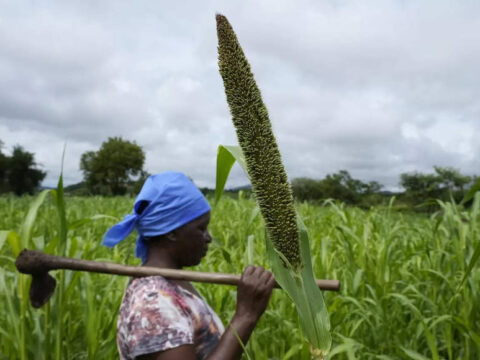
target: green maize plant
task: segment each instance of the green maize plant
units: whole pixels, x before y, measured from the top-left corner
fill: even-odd
[[[308,236],[302,221],[296,214],[293,198],[266,108],[264,104],[247,60],[233,30],[226,17],[216,14],[217,26],[219,61],[219,70],[223,79],[227,100],[236,130],[241,151],[231,147],[219,147],[219,160],[228,170],[217,170],[217,179],[222,185],[217,187],[217,200],[226,180],[218,180],[219,171],[226,178],[235,159],[239,159],[250,179],[254,193],[266,226],[267,254],[277,281],[284,288],[295,303],[301,322],[303,332],[312,347],[312,354],[319,359],[325,358],[331,346],[330,327],[328,316],[322,295],[315,284],[311,263]]]

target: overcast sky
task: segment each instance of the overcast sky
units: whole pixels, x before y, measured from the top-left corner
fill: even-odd
[[[3,152],[9,154],[16,143],[35,154],[36,160],[47,173],[44,185],[54,186],[59,176],[63,144],[67,142],[64,170],[65,184],[81,182],[80,157],[84,151],[98,150],[102,142],[115,135],[136,141],[146,152],[146,170],[151,173],[178,169],[191,176],[199,186],[214,186],[217,145],[237,143],[217,65],[215,13],[220,12],[228,17],[249,60],[266,104],[290,179],[303,176],[319,178],[342,169],[365,181],[377,180],[389,188],[398,187],[399,173],[412,171],[431,172],[434,165],[452,166],[467,174],[480,173],[480,130],[480,1],[199,1],[0,1],[0,138],[4,143]],[[237,168],[227,186],[236,186],[248,182]]]

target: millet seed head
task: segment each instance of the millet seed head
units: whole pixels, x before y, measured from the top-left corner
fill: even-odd
[[[239,143],[241,147],[246,161],[248,174],[252,184],[253,190],[266,224],[267,231],[276,249],[283,254],[294,268],[301,268],[301,259],[299,245],[299,232],[296,220],[296,214],[291,190],[272,129],[267,110],[262,99],[249,64],[241,48],[233,29],[224,15],[216,14],[217,27],[219,62],[219,68],[224,84],[226,95]]]

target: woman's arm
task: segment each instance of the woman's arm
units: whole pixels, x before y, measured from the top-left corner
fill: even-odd
[[[246,344],[257,322],[264,312],[268,304],[275,281],[271,272],[265,270],[261,267],[248,266],[243,272],[237,292],[237,304],[235,313],[230,323],[221,337],[219,343],[212,352],[205,360],[239,360],[244,350],[236,337],[240,338],[243,344]],[[192,344],[180,346],[169,350],[137,357],[138,360],[172,360],[177,359],[192,360],[196,360],[195,348]]]

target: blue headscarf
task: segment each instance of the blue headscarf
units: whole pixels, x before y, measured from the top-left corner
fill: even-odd
[[[113,247],[123,240],[136,228],[138,235],[136,245],[136,256],[142,259],[142,263],[146,261],[147,253],[146,238],[165,234],[189,222],[210,211],[210,205],[200,191],[187,176],[179,172],[166,172],[152,175],[147,179],[135,200],[133,213],[125,216],[123,220],[109,229],[104,236],[103,245]]]

